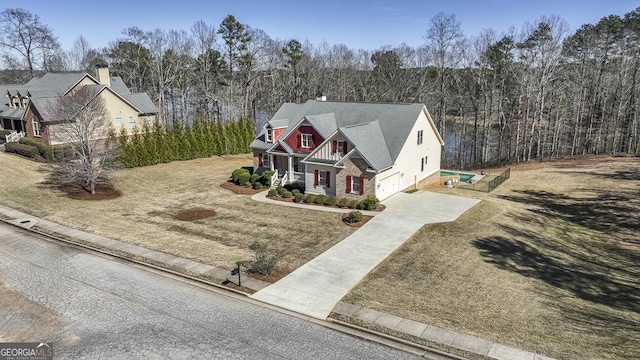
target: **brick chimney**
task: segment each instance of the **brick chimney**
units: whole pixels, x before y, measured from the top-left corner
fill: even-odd
[[[110,88],[110,77],[109,70],[108,66],[102,65],[96,65],[96,75],[97,79],[100,83],[105,85]]]

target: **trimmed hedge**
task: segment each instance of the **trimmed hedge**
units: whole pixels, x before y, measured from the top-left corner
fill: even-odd
[[[299,193],[294,193],[294,197],[293,201],[297,203],[303,202],[304,196],[303,194],[298,192]]]
[[[313,194],[310,194],[305,197],[304,202],[307,203],[311,204],[315,203],[315,202],[317,195]]]
[[[349,204],[349,199],[345,198],[341,198],[338,203],[338,206],[342,208],[347,208]]]
[[[254,189],[258,190],[263,189],[263,185],[259,182],[254,182],[253,185],[253,189]]]
[[[293,197],[293,195],[290,191],[286,191],[286,190],[282,193],[282,197],[285,198],[289,198]]]
[[[267,197],[274,197],[278,196],[278,194],[276,190],[275,189],[271,189],[270,191],[269,189],[269,193],[268,191]]]
[[[334,196],[331,196],[326,200],[324,205],[327,206],[336,206],[338,203],[338,198]]]
[[[356,209],[358,206],[360,202],[359,200],[350,200],[348,204],[348,207],[351,209]]]
[[[52,159],[53,157],[51,149],[49,146],[33,138],[28,137],[24,137],[19,140],[19,143],[26,145],[35,146],[38,150],[41,157],[48,159]]]
[[[18,143],[13,142],[11,143],[5,143],[5,152],[15,153],[27,157],[35,159],[40,157],[39,149],[35,146]]]
[[[329,198],[325,195],[318,195],[315,200],[314,203],[320,205],[324,205],[328,199]]]
[[[6,135],[8,135],[13,131],[9,130],[0,130],[0,144],[2,144],[6,142]]]

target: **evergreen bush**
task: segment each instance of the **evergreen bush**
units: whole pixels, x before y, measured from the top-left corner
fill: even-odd
[[[253,183],[253,189],[254,189],[258,190],[263,189],[263,185],[259,182],[257,182],[257,181]]]
[[[274,197],[278,196],[278,194],[276,190],[274,189],[270,189],[267,195],[267,197]]]
[[[360,211],[354,210],[356,211],[350,211],[348,215],[345,219],[346,222],[351,223],[355,223],[359,222],[363,220],[363,215]]]
[[[356,209],[358,207],[359,201],[360,200],[350,200],[348,204],[348,207],[351,209]]]
[[[289,191],[286,191],[286,190],[282,193],[282,197],[285,198],[290,198],[294,195]]]
[[[337,197],[333,196],[331,196],[326,200],[324,205],[327,206],[335,206],[337,205],[339,200]]]
[[[338,206],[342,208],[347,208],[349,204],[349,199],[345,198],[341,198],[338,203]]]
[[[324,205],[328,199],[329,198],[325,195],[318,195],[315,200],[314,203],[318,205]]]
[[[317,195],[314,194],[310,194],[305,196],[304,202],[307,203],[311,204],[315,203],[315,202]]]
[[[303,201],[304,197],[305,196],[301,193],[299,192],[294,194],[294,202],[299,203]]]

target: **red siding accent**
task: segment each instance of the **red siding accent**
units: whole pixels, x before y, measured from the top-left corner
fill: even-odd
[[[330,172],[328,171],[325,172],[326,176],[326,187],[329,188],[330,188]]]
[[[318,186],[319,172],[320,171],[316,170],[314,172],[314,187],[317,187]]]
[[[337,141],[333,141],[332,144],[332,153],[336,153],[337,151]]]
[[[280,136],[286,129],[287,128],[280,128],[278,129],[274,129],[273,132],[273,136],[274,142],[277,141]]]
[[[364,180],[365,180],[363,176],[361,176],[360,179],[360,189],[359,194],[362,195],[364,194]]]
[[[346,193],[351,193],[352,189],[352,183],[351,185],[352,179],[351,175],[347,175],[346,178]]]
[[[314,150],[316,146],[324,141],[324,140],[317,132],[312,126],[304,125],[298,128],[291,133],[285,140],[285,141],[292,149],[295,152],[309,153]],[[304,133],[312,135],[311,148],[302,148],[301,135]]]
[[[259,166],[263,166],[263,154],[261,153],[259,154],[258,155],[258,164]]]

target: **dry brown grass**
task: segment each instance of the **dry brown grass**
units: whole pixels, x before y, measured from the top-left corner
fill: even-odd
[[[640,159],[605,158],[541,165],[513,171],[511,179],[489,194],[457,189],[445,192],[478,197],[485,200],[454,223],[425,226],[366,278],[343,300],[348,302],[489,339],[494,341],[563,359],[634,359],[640,356],[640,207]]]
[[[70,199],[48,180],[50,170],[49,166],[0,152],[0,164],[4,179],[0,186],[0,202],[5,205],[68,226],[152,249],[166,252],[205,263],[230,268],[234,267],[236,261],[252,259],[253,255],[248,246],[256,240],[265,241],[276,250],[284,250],[287,254],[278,265],[290,270],[297,268],[356,230],[342,223],[340,214],[298,209],[252,201],[248,195],[238,195],[219,186],[227,180],[234,169],[251,164],[251,158],[247,155],[201,159],[123,170],[117,174],[115,184],[122,194],[119,198],[101,201],[85,201]],[[215,216],[189,222],[178,220],[173,216],[182,211],[197,208],[215,210]]]

